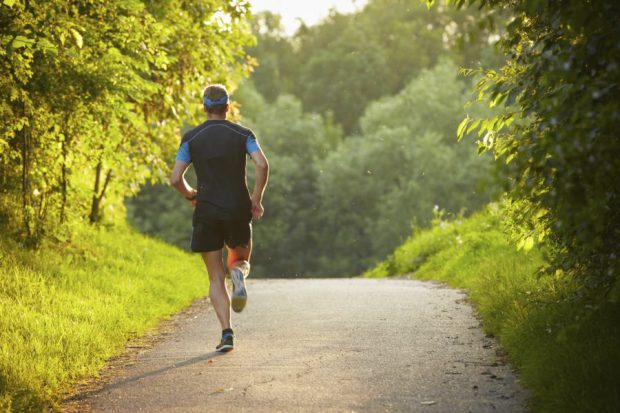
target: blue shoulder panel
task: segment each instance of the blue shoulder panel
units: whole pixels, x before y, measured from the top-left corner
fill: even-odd
[[[253,135],[249,135],[247,136],[246,145],[246,153],[251,154],[260,150],[261,150],[260,146],[257,141],[255,137]]]
[[[182,143],[179,149],[175,160],[177,161],[181,161],[189,164],[192,162],[188,144],[189,143],[186,142]]]

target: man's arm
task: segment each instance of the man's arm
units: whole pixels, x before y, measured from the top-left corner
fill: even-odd
[[[263,194],[268,181],[269,171],[269,163],[261,150],[257,150],[250,155],[255,165],[256,171],[256,176],[254,188],[251,198],[252,204],[252,214],[253,218],[258,220],[263,216],[264,210],[262,203]]]
[[[170,181],[171,185],[175,187],[185,198],[190,199],[195,198],[196,190],[191,187],[186,180],[184,176],[190,164],[176,159],[174,167],[170,176]]]

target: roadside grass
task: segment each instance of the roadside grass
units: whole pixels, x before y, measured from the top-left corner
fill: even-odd
[[[78,230],[71,244],[46,244],[34,253],[0,235],[0,411],[22,412],[56,410],[61,399],[75,384],[98,373],[108,358],[121,352],[128,340],[143,334],[157,325],[159,321],[188,306],[193,300],[206,294],[208,289],[208,278],[198,257],[124,227],[112,230],[83,227]]]
[[[482,320],[485,331],[499,339],[512,365],[519,371],[522,382],[531,393],[530,406],[533,412],[620,412],[620,303],[612,298],[599,298],[595,301],[579,298],[579,287],[569,279],[561,276],[539,275],[538,270],[544,263],[543,253],[536,248],[527,252],[519,251],[511,244],[500,223],[501,209],[492,204],[484,211],[464,220],[437,223],[433,228],[417,232],[385,261],[366,273],[365,277],[381,277],[410,273],[416,278],[442,281],[453,287],[466,289]]]

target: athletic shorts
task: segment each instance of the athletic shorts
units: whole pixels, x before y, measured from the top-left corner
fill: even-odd
[[[248,246],[252,237],[251,219],[236,220],[226,219],[219,219],[203,215],[198,211],[198,207],[194,214],[191,244],[191,250],[194,252],[205,252],[221,250],[224,244],[231,248]]]

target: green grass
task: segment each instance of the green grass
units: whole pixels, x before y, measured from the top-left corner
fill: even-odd
[[[620,303],[612,299],[599,299],[595,302],[574,298],[580,294],[576,283],[561,276],[538,275],[537,269],[544,263],[542,254],[537,248],[528,252],[518,251],[509,241],[500,224],[501,210],[492,205],[485,211],[465,220],[438,224],[434,228],[418,232],[396,250],[390,258],[365,274],[368,278],[413,273],[416,278],[442,281],[454,287],[467,289],[471,300],[481,315],[486,332],[498,337],[512,364],[519,372],[523,383],[531,392],[530,406],[534,412],[620,412]]]
[[[199,258],[125,228],[110,230],[85,227],[78,231],[71,244],[46,244],[36,252],[24,249],[19,245],[0,236],[0,411],[37,411],[57,407],[61,397],[78,381],[97,374],[108,358],[121,352],[128,341],[155,327],[159,321],[189,305],[193,300],[208,293],[208,279]]]

